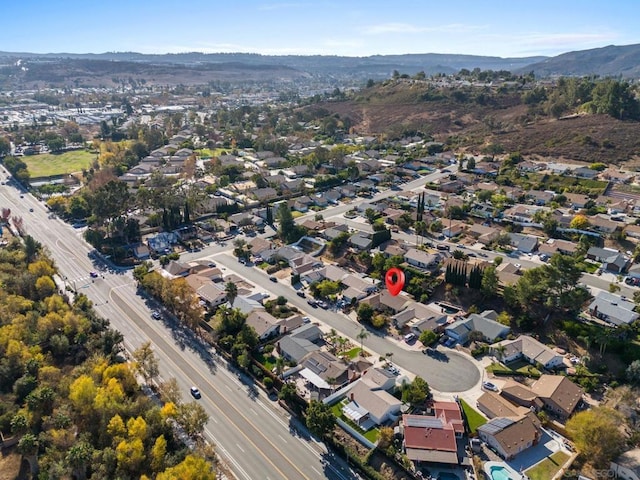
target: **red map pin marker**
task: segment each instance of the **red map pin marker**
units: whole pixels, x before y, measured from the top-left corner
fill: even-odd
[[[403,271],[397,267],[393,267],[386,272],[385,279],[386,286],[391,295],[396,296],[400,293],[404,286],[405,280],[405,276]]]

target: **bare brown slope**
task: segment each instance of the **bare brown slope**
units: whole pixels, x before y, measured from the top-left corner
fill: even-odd
[[[366,91],[354,101],[324,103],[321,107],[344,118],[350,118],[356,132],[363,134],[395,136],[407,129],[417,129],[429,134],[439,141],[448,142],[457,149],[478,152],[489,143],[501,144],[507,152],[519,151],[524,154],[587,162],[621,163],[640,160],[640,123],[631,121],[620,121],[606,115],[587,115],[565,120],[558,120],[543,116],[532,116],[527,106],[520,104],[519,94],[492,97],[483,105],[473,102],[456,102],[448,98],[431,101],[421,101],[421,93],[406,91],[402,93],[397,90],[392,93],[381,89],[374,92]]]

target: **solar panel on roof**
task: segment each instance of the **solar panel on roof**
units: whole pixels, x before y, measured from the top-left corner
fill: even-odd
[[[439,418],[431,417],[407,417],[406,420],[406,425],[410,427],[436,428],[442,428],[442,423]]]
[[[484,431],[489,434],[495,434],[501,431],[515,422],[511,419],[507,418],[496,418],[478,428],[480,428]]]

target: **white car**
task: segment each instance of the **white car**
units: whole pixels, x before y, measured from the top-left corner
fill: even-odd
[[[484,389],[491,391],[496,392],[498,391],[498,387],[494,384],[490,382],[486,381],[482,383],[482,385]]]
[[[197,399],[200,399],[201,397],[201,393],[197,387],[193,386],[190,388],[190,392],[193,397]]]
[[[514,265],[517,269],[521,269],[522,265],[518,263],[515,263]]]

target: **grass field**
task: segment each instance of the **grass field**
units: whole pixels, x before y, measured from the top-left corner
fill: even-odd
[[[85,150],[75,150],[57,154],[44,154],[21,157],[27,166],[31,178],[46,177],[57,175],[67,174],[81,171],[82,169],[90,167],[97,155]]]
[[[486,423],[487,420],[478,412],[474,409],[467,403],[461,399],[460,402],[466,418],[471,433],[475,433],[478,427]]]
[[[569,455],[563,452],[559,451],[553,454],[533,467],[526,471],[527,476],[532,480],[547,480],[552,478],[560,469],[568,459]]]

